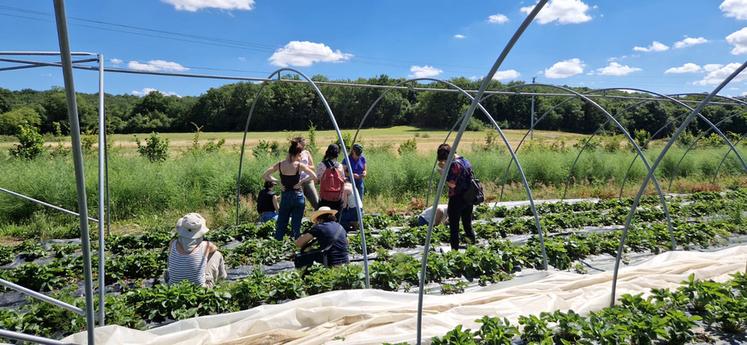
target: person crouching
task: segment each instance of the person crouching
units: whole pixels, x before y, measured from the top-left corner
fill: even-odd
[[[337,211],[325,206],[321,207],[310,216],[310,219],[314,224],[310,230],[299,237],[295,243],[302,251],[313,238],[317,240],[321,249],[318,257],[308,259],[319,262],[327,266],[333,266],[349,263],[349,256],[347,234],[340,224],[336,222],[336,216]],[[305,267],[305,264],[300,265]]]
[[[177,239],[171,241],[169,245],[168,266],[166,280],[169,286],[186,280],[198,286],[212,288],[218,280],[227,278],[224,260],[216,245],[204,240],[204,236],[209,230],[206,225],[205,219],[198,213],[189,213],[178,220],[176,224]]]

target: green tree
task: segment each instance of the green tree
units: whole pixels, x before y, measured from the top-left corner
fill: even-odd
[[[22,107],[0,114],[0,134],[11,135],[15,134],[21,126],[27,126],[37,128],[41,125],[41,116],[35,109],[25,106],[27,107]]]

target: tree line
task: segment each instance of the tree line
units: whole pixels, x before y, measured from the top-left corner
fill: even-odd
[[[116,133],[171,132],[186,132],[194,130],[194,125],[201,126],[203,131],[242,131],[252,103],[262,85],[253,83],[234,83],[210,89],[200,96],[168,96],[156,91],[142,96],[105,94],[105,105],[109,131]],[[363,127],[387,127],[399,125],[411,125],[423,128],[449,129],[469,105],[469,100],[460,93],[398,89],[388,91],[365,123]],[[331,129],[332,125],[322,103],[309,85],[302,83],[271,83],[266,86],[257,103],[250,127],[251,131],[305,130],[312,124],[318,129]],[[67,119],[64,89],[56,87],[45,91],[26,89],[15,91],[0,88],[0,134],[11,135],[22,125],[33,127],[44,133],[66,134]],[[545,115],[535,128],[545,130],[557,130],[589,134],[608,121],[604,114],[589,103],[563,96],[536,96],[535,101],[536,116]],[[657,102],[625,99],[593,98],[618,119],[630,132],[645,130],[652,134],[669,121],[678,123],[688,110],[669,102]],[[322,85],[321,89],[342,128],[356,128],[369,107],[386,90],[374,88]],[[503,128],[530,128],[531,96],[509,95],[491,95],[481,103]],[[715,123],[728,118],[720,127],[723,131],[741,134],[747,133],[747,107],[732,105],[713,105],[705,108],[702,114]],[[81,125],[84,130],[95,131],[97,124],[97,94],[77,94]],[[342,82],[384,85],[394,85],[404,80],[383,75],[375,78],[348,80]],[[480,82],[464,78],[455,78],[450,81],[464,89],[477,89]],[[486,119],[478,110],[468,128],[477,129],[485,127]],[[521,82],[504,84],[494,80],[488,90],[511,90]],[[698,120],[692,124],[691,132],[708,128]],[[522,88],[526,90],[558,92],[550,88]],[[434,88],[447,88],[434,83],[420,86]],[[577,92],[586,93],[592,90],[585,88],[574,88]],[[316,81],[329,81],[323,76],[314,76]],[[673,129],[671,125],[660,137],[668,135]],[[632,96],[622,92],[607,92],[611,94]],[[608,122],[605,127],[614,131],[613,124]]]

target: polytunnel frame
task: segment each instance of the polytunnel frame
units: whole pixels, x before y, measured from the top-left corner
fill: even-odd
[[[240,219],[240,188],[245,150],[246,139],[251,119],[257,103],[261,96],[265,88],[275,75],[277,75],[277,81],[282,81],[281,76],[282,72],[289,72],[294,73],[304,79],[311,86],[323,105],[335,130],[342,149],[347,159],[348,151],[342,134],[335,117],[324,95],[314,81],[303,73],[293,68],[280,68],[270,74],[257,92],[252,103],[244,128],[240,154],[237,178],[236,195],[236,223],[238,226]],[[363,219],[363,200],[357,188],[352,188],[356,203],[360,202],[360,205],[356,205],[356,211],[358,218],[359,231],[361,236],[361,242],[365,280],[365,287],[370,289],[370,282],[368,256]],[[347,171],[351,179],[354,174],[352,170],[352,164],[346,164]]]
[[[641,185],[639,190],[635,196],[624,226],[622,235],[615,260],[611,291],[610,306],[614,306],[616,301],[616,295],[617,281],[619,274],[619,270],[625,243],[633,217],[648,184],[659,165],[669,150],[680,135],[688,126],[696,116],[717,94],[747,67],[747,60],[737,68],[697,105],[687,116],[673,134],[657,157]]]
[[[669,181],[667,189],[671,191],[672,184],[679,170],[680,165],[687,155],[697,144],[704,136],[714,131],[722,138],[729,147],[729,151],[726,152],[713,176],[714,181],[721,167],[729,154],[733,151],[742,164],[743,169],[747,172],[747,165],[743,159],[737,148],[720,129],[718,126],[724,122],[733,118],[740,114],[732,114],[719,121],[715,124],[711,124],[709,129],[701,132],[696,136],[692,143],[690,143],[676,164],[672,173],[672,177]],[[738,104],[732,104],[735,106],[739,105],[747,107],[747,102],[732,97],[717,95],[713,97],[717,97],[735,102]],[[684,93],[683,94],[679,94],[676,96],[705,96],[700,93]]]
[[[470,120],[489,84],[495,74],[513,47],[543,7],[544,7],[548,0],[539,0],[512,36],[480,84],[479,90],[472,100],[469,107],[464,113],[461,123],[444,166],[449,168],[454,161],[454,158],[463,134]],[[430,218],[423,251],[419,284],[417,319],[417,345],[421,344],[422,338],[422,319],[423,307],[424,285],[425,276],[427,272],[427,257],[429,252],[432,233],[434,225],[436,212],[433,212]],[[447,169],[443,169],[434,199],[433,210],[437,209],[445,184],[448,173]]]
[[[65,309],[86,318],[86,327],[91,331],[97,318],[101,327],[105,324],[105,227],[108,231],[110,226],[109,213],[110,207],[108,189],[108,164],[107,153],[106,140],[106,130],[104,104],[104,55],[100,53],[80,52],[70,52],[67,34],[63,3],[55,1],[55,10],[60,48],[60,52],[28,51],[0,51],[0,56],[60,56],[61,63],[51,63],[39,61],[29,61],[6,58],[0,58],[2,62],[15,63],[24,65],[0,68],[0,72],[52,66],[62,68],[66,86],[70,130],[80,213],[73,211],[0,187],[0,192],[36,204],[78,217],[81,223],[80,227],[84,277],[84,291],[86,302],[85,310],[0,278],[0,284],[28,296]],[[77,101],[70,102],[71,95],[75,98],[72,74],[72,66],[77,63],[97,62],[98,75],[98,179],[98,219],[88,216],[83,173],[82,156],[78,157],[80,153],[80,131],[77,110]],[[99,290],[98,311],[94,316],[93,301],[93,285],[88,221],[98,223],[98,286]],[[47,343],[60,343],[53,340],[0,329],[2,336],[19,340]],[[92,56],[92,58],[72,60],[72,56]],[[81,183],[83,196],[81,197]]]
[[[505,134],[489,112],[482,104],[478,102],[477,106],[488,119],[498,133],[507,149],[511,155],[511,160],[516,162],[528,199],[530,208],[533,214],[535,225],[540,243],[544,270],[548,269],[548,262],[544,240],[544,236],[539,217],[535,204],[532,192],[523,169],[508,140]],[[475,97],[453,83],[448,81],[439,79],[438,78],[416,78],[405,80],[394,85],[399,86],[408,83],[423,81],[428,81],[443,84],[457,91],[468,98],[470,101],[474,101]],[[357,138],[360,131],[363,125],[370,114],[391,89],[387,89],[372,103],[359,124],[354,136],[354,143]],[[436,160],[433,167],[426,196],[427,201],[432,185],[432,178],[436,170],[435,167],[438,161]],[[460,116],[445,138],[444,143],[446,142],[453,131],[453,128],[462,121],[464,117]],[[433,212],[431,218],[435,219],[435,212]],[[422,285],[424,278],[422,278],[419,285]],[[425,273],[421,273],[424,277]]]

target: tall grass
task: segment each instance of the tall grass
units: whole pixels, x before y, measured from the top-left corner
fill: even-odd
[[[153,163],[140,157],[113,152],[110,161],[110,180],[112,219],[121,221],[205,209],[212,210],[219,209],[223,213],[230,213],[235,191],[235,179],[238,166],[238,151],[226,149],[215,153],[182,153],[161,163]],[[584,152],[572,172],[571,166],[578,152],[574,150],[560,152],[543,149],[530,149],[517,154],[532,188],[547,187],[559,190],[565,184],[570,172],[572,185],[602,186],[619,185],[635,154],[627,151],[608,152],[601,150]],[[14,159],[0,155],[0,186],[73,210],[77,210],[77,202],[72,161],[69,157],[44,157],[30,161]],[[422,197],[426,192],[434,163],[435,154],[408,153],[401,156],[391,150],[371,150],[366,153],[368,165],[368,176],[366,180],[366,198],[407,202],[412,197]],[[665,158],[657,174],[662,181],[674,177],[682,179],[709,181],[726,150],[722,148],[705,148],[691,151],[675,172],[674,166],[684,151],[674,147]],[[512,166],[506,179],[504,175],[510,157],[504,150],[467,152],[465,156],[473,163],[477,176],[487,184],[498,186],[505,184],[516,185],[521,181],[516,165]],[[50,224],[58,222],[58,217],[42,217],[42,208],[0,193],[0,228],[8,228],[9,224]],[[248,154],[240,186],[243,195],[252,195],[261,188],[261,172],[281,158],[273,157],[256,158]],[[95,218],[97,207],[97,156],[93,153],[86,155],[85,163],[88,204]],[[720,176],[735,176],[743,173],[740,164],[732,153],[720,172]],[[639,184],[645,173],[645,169],[639,158],[633,167],[628,178],[628,186]],[[654,149],[645,153],[651,162],[660,151]],[[63,233],[72,231],[66,226],[54,231]]]

